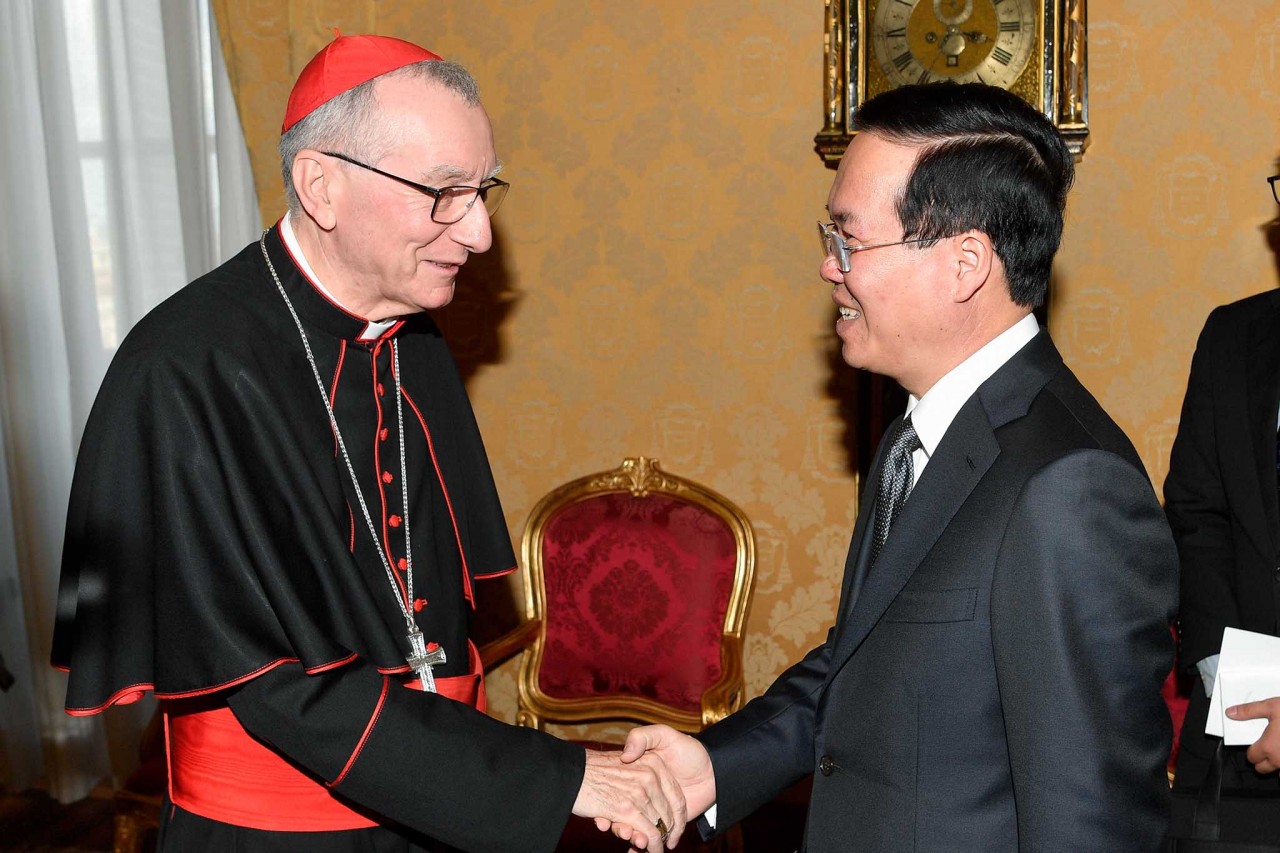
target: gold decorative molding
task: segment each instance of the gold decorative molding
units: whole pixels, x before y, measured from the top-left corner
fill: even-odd
[[[1073,127],[1086,124],[1087,101],[1086,4],[1086,0],[1067,0],[1063,44],[1064,64],[1062,77],[1061,110],[1060,123]]]
[[[590,481],[587,490],[627,490],[635,497],[646,497],[651,490],[678,492],[681,487],[679,481],[664,474],[661,470],[658,460],[641,456],[625,458],[619,469],[604,474]]]

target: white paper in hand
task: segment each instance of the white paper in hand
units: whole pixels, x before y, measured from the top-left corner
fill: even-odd
[[[1225,628],[1222,651],[1206,724],[1206,734],[1222,736],[1226,745],[1251,745],[1257,741],[1269,722],[1265,719],[1238,721],[1225,717],[1225,709],[1231,706],[1280,696],[1280,637],[1229,628]]]

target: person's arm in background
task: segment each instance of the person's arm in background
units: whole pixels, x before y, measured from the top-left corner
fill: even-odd
[[[1246,752],[1246,758],[1253,764],[1256,771],[1261,774],[1276,773],[1280,768],[1280,696],[1271,699],[1243,704],[1226,709],[1226,715],[1236,720],[1268,719],[1269,723],[1260,737]]]
[[[1218,442],[1214,420],[1215,398],[1214,367],[1219,311],[1211,313],[1197,343],[1164,489],[1166,513],[1177,544],[1180,563],[1180,665],[1185,669],[1197,667],[1209,693],[1213,679],[1205,679],[1207,669],[1214,671],[1224,628],[1241,624],[1234,591],[1235,557],[1228,507],[1217,450]]]

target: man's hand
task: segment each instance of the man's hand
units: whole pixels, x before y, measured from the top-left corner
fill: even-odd
[[[670,769],[683,792],[689,815],[698,816],[705,812],[716,800],[715,777],[708,753],[700,742],[667,726],[647,726],[634,729],[628,735],[621,757],[622,762],[628,764],[647,758],[657,756]]]
[[[1260,738],[1246,751],[1246,758],[1253,764],[1256,771],[1261,774],[1270,774],[1280,770],[1280,696],[1269,699],[1233,706],[1226,710],[1227,716],[1235,720],[1268,719],[1269,723]]]
[[[673,849],[681,837],[687,818],[685,799],[677,779],[657,755],[635,756],[624,764],[618,752],[605,752],[587,749],[586,772],[572,810],[575,815],[594,819],[598,828],[608,830],[637,849],[660,853],[665,845]],[[669,831],[664,838],[658,822]]]

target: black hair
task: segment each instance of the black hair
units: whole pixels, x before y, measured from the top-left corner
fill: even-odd
[[[869,132],[892,142],[922,147],[896,207],[904,238],[935,240],[974,230],[986,233],[1005,268],[1012,300],[1021,306],[1038,307],[1046,297],[1052,261],[1061,240],[1066,195],[1074,179],[1074,164],[1060,133],[1046,117],[1016,95],[999,88],[978,83],[940,83],[903,86],[878,95],[860,106],[854,116],[855,131]]]

